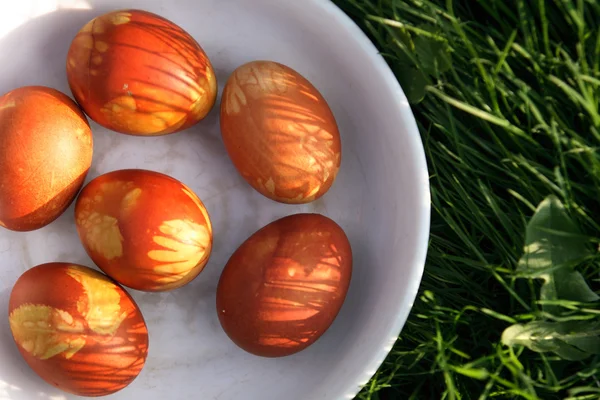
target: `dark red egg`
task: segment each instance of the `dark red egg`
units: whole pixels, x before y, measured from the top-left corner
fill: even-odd
[[[247,352],[263,357],[279,357],[294,354],[310,346],[327,331],[343,305],[350,283],[352,271],[352,253],[350,244],[345,233],[339,225],[327,217],[317,214],[296,214],[276,220],[256,232],[235,251],[224,268],[217,287],[217,311],[222,328],[232,341]]]
[[[84,114],[73,100],[61,92],[48,87],[38,86],[24,86],[0,96],[0,226],[16,231],[29,231],[41,228],[49,224],[59,217],[69,206],[82,186],[91,165],[93,153],[93,141],[91,129]]]
[[[23,273],[13,287],[9,302],[9,323],[14,340],[22,356],[30,367],[46,382],[66,392],[81,396],[95,397],[108,395],[121,390],[133,382],[143,368],[148,354],[148,332],[143,316],[136,303],[124,289],[103,274],[85,266],[65,263],[50,263],[37,266]]]
[[[97,17],[86,24],[72,41],[67,58],[67,78],[74,97],[91,119],[110,130],[133,135],[162,135],[177,132],[193,126],[205,117],[215,104],[217,93],[217,83],[213,68],[207,55],[194,38],[176,24],[158,15],[140,10],[116,10]]]
[[[206,208],[196,194],[183,183],[167,175],[152,171],[138,169],[113,171],[95,178],[84,187],[76,201],[75,212],[76,225],[82,243],[95,264],[113,279],[125,286],[142,291],[166,291],[184,286],[198,276],[208,261],[212,247],[212,227]]]

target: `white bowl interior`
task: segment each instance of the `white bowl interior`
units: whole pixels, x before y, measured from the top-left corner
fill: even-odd
[[[422,274],[429,229],[429,201],[428,176],[421,140],[404,94],[374,47],[353,23],[327,0],[242,0],[23,0],[0,2],[0,94],[24,84],[51,86],[71,96],[66,80],[65,63],[69,43],[81,26],[97,15],[118,8],[140,8],[160,14],[185,28],[204,48],[216,69],[220,91],[232,70],[250,60],[267,59],[284,63],[304,75],[323,93],[335,115],[343,138],[342,169],[332,189],[320,200],[304,206],[281,205],[264,198],[247,185],[232,166],[219,136],[218,104],[204,121],[185,132],[158,138],[129,137],[106,130],[92,122],[95,143],[93,165],[87,180],[119,168],[145,168],[167,173],[189,185],[205,202],[214,226],[215,243],[210,262],[198,278],[186,287],[169,293],[153,294],[130,290],[146,318],[150,334],[150,353],[143,372],[129,387],[109,397],[116,399],[263,399],[351,399],[376,370],[392,346],[412,306]],[[216,286],[221,271],[229,256],[246,238],[262,226],[285,215],[306,211],[323,213],[341,224],[350,238],[354,254],[353,278],[344,307],[330,329],[312,346],[297,355],[276,359],[264,359],[245,353],[230,342],[218,323],[215,307]],[[0,229],[0,384],[0,400],[75,398],[46,384],[23,362],[11,337],[6,312],[11,287],[23,271],[43,262],[62,261],[94,266],[77,239],[72,206],[54,223],[37,231],[22,234]]]

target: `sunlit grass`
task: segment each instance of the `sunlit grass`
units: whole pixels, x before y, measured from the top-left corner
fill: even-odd
[[[596,355],[581,361],[565,361],[552,352],[538,353],[522,347],[509,348],[501,344],[501,333],[512,324],[551,318],[539,303],[540,281],[518,278],[517,266],[523,252],[527,224],[541,200],[553,194],[561,201],[595,251],[577,267],[596,294],[600,286],[597,247],[600,236],[600,110],[600,2],[579,0],[475,0],[449,1],[405,0],[335,0],[370,36],[396,74],[410,100],[420,128],[430,168],[433,212],[430,248],[420,295],[399,340],[383,365],[358,397],[362,399],[487,399],[498,398],[543,399],[600,399],[600,356]],[[598,318],[598,304],[559,301],[556,306],[564,311],[558,318]]]

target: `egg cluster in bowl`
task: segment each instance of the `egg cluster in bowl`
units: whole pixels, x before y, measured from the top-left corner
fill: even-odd
[[[31,267],[17,280],[10,295],[9,322],[15,343],[24,359],[41,378],[67,392],[87,396],[107,395],[123,389],[140,374],[149,351],[149,330],[141,311],[124,287],[147,292],[171,291],[187,285],[204,270],[219,232],[213,230],[209,213],[200,197],[185,183],[157,171],[142,169],[118,169],[95,177],[84,186],[93,157],[93,134],[87,117],[103,127],[122,134],[143,137],[177,134],[201,122],[217,103],[217,85],[214,67],[196,40],[172,22],[156,14],[139,10],[119,10],[98,16],[84,25],[72,40],[66,60],[66,78],[75,101],[58,90],[43,86],[23,86],[0,96],[0,225],[11,231],[31,231],[50,225],[75,202],[73,221],[83,247],[100,271],[60,260]],[[352,274],[352,251],[346,234],[336,222],[320,213],[287,215],[260,228],[233,252],[219,279],[214,308],[224,332],[242,349],[257,356],[278,357],[294,354],[310,346],[329,328],[344,302]],[[341,166],[341,140],[336,121],[325,99],[309,81],[287,65],[267,60],[257,60],[238,66],[226,82],[220,105],[221,135],[229,158],[241,177],[267,200],[287,204],[307,204],[324,196],[333,185]]]

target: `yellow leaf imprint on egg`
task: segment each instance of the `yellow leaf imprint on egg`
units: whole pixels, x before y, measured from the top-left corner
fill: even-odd
[[[246,65],[239,68],[235,71],[235,78],[238,84],[242,86],[253,85],[258,85],[258,81],[256,76],[253,72],[254,69],[252,65]]]
[[[94,55],[91,60],[94,65],[100,65],[103,61],[103,57],[100,55]]]
[[[80,29],[80,33],[88,33],[92,32],[93,25],[96,23],[97,19],[93,19],[87,23]]]
[[[121,202],[121,209],[123,213],[127,214],[131,212],[135,207],[140,196],[143,191],[139,188],[134,188],[127,193],[123,198]]]
[[[83,31],[74,38],[73,43],[69,52],[69,56],[67,62],[67,69],[71,70],[81,68],[85,68],[86,71],[89,67],[90,59],[92,58],[94,45],[94,39],[91,32]],[[88,25],[91,31],[91,23],[85,26],[87,30]]]
[[[90,271],[77,266],[70,266],[67,272],[67,274],[81,284],[84,290],[84,295],[79,299],[77,304],[78,310],[84,317],[90,329],[97,334],[114,336],[127,314],[121,311],[120,301],[121,297],[116,285],[105,276],[98,272],[94,271]]]
[[[194,100],[190,107],[190,111],[195,119],[202,119],[210,110],[214,103],[217,90],[217,83],[209,65],[207,65],[204,74],[200,74],[198,78],[198,82],[194,85],[190,87],[190,97]],[[204,88],[208,85],[208,90]]]
[[[106,25],[102,18],[94,18],[83,26],[84,27],[80,29],[80,33],[99,35],[105,32],[105,25]]]
[[[285,71],[278,65],[274,63],[266,63],[258,67],[252,67],[252,72],[257,78],[259,87],[263,92],[279,94],[284,94],[287,90],[287,84],[285,80]]]
[[[300,124],[311,136],[318,140],[324,140],[333,142],[333,138],[334,138],[333,134],[320,126],[302,122]]]
[[[79,223],[83,230],[87,243],[91,250],[99,253],[108,260],[111,260],[122,256],[123,252],[122,242],[124,240],[119,229],[117,219],[107,215],[103,215],[95,211],[86,210],[79,213],[77,218]]]
[[[300,194],[294,198],[288,199],[291,200],[299,202],[303,201],[306,198],[302,195],[304,194]]]
[[[237,82],[235,76],[230,83],[226,97],[225,110],[228,115],[234,115],[240,113],[241,107],[247,105],[247,100],[243,90],[241,88]]]
[[[15,341],[26,351],[34,357],[41,360],[46,360],[60,354],[69,359],[86,345],[83,323],[74,319],[68,312],[44,305],[24,304],[14,310],[9,317],[9,323]]]
[[[137,105],[136,101],[133,97],[126,95],[128,96],[120,96],[114,99],[110,102],[104,107],[108,109],[115,113],[119,113],[131,111],[137,111]]]
[[[216,93],[218,88],[217,85],[217,81],[212,69],[212,67],[209,63],[208,60],[205,69],[204,78],[209,84],[209,88],[212,93]]]
[[[94,40],[92,36],[85,34],[87,35],[80,35],[75,38],[75,41],[80,42],[80,46],[85,50],[92,50],[94,47]]]
[[[192,103],[189,108],[191,113],[195,116],[199,116],[206,113],[209,106],[209,100],[213,99],[208,95],[206,87],[208,83],[209,87],[213,94],[216,89],[216,82],[212,73],[209,65],[207,65],[205,71],[202,73],[198,73],[196,81],[191,80],[189,87],[189,96],[192,101]]]
[[[319,191],[321,187],[321,185],[316,185],[305,197],[307,200],[314,199],[314,198]]]
[[[138,112],[135,98],[129,95],[124,95],[116,98],[105,104],[100,111],[115,125],[121,128],[138,132],[144,134],[159,134],[171,132],[181,127],[186,121],[186,113],[178,110],[166,111],[144,112]]]
[[[0,105],[0,110],[2,110],[12,108],[16,106],[16,104],[14,100],[9,100],[11,101],[8,101],[4,104]]]
[[[264,185],[267,191],[272,194],[275,194],[275,185],[274,181],[272,177],[269,177],[269,178],[265,184],[266,185]]]
[[[106,27],[106,25],[104,21],[100,18],[96,18],[96,19],[91,22],[93,22],[92,27],[92,33],[95,35],[99,35],[105,33]]]
[[[130,22],[132,14],[128,12],[118,12],[108,16],[108,21],[115,25],[121,25]]]
[[[211,248],[211,238],[210,233],[207,227],[187,220],[172,220],[163,222],[159,229],[163,235],[158,235],[153,237],[154,243],[164,248],[160,250],[152,250],[148,252],[149,259],[162,263],[154,267],[154,271],[166,277],[159,279],[160,283],[171,283],[179,280],[183,278],[206,258]]]
[[[135,188],[134,183],[129,181],[111,180],[112,181],[105,182],[101,184],[101,192],[107,196],[111,196],[115,194],[120,195],[128,192]],[[103,196],[100,195],[96,195],[93,200],[94,204],[103,201]]]
[[[120,204],[129,207],[133,207],[139,195],[133,182],[125,181],[115,180],[108,182],[102,183],[99,191],[93,198],[90,196],[85,197],[80,200],[77,208],[76,221],[80,230],[85,237],[85,241],[90,249],[105,257],[108,261],[122,256],[123,252],[123,240],[118,224],[118,220],[110,215],[99,214],[97,205],[105,201],[104,198],[118,198],[125,203]]]
[[[190,111],[194,117],[194,118],[198,119],[202,117],[206,113],[208,100],[208,95],[207,97],[205,91],[200,94],[196,93],[192,96],[196,98],[190,106]]]
[[[103,41],[96,41],[94,46],[96,50],[102,53],[106,52],[109,48],[110,47],[109,44]]]
[[[339,152],[335,154],[335,163],[336,165],[340,163],[341,157],[341,153]]]
[[[284,69],[275,63],[264,63],[259,65],[255,64],[248,65],[237,70],[235,77],[242,91],[251,98],[257,99],[261,98],[266,94],[283,94],[288,90],[289,78],[286,77]]]
[[[187,118],[185,113],[180,111],[159,111],[151,114],[152,119],[153,117],[152,124],[157,127],[158,127],[165,133],[174,131],[178,129],[185,123]]]

